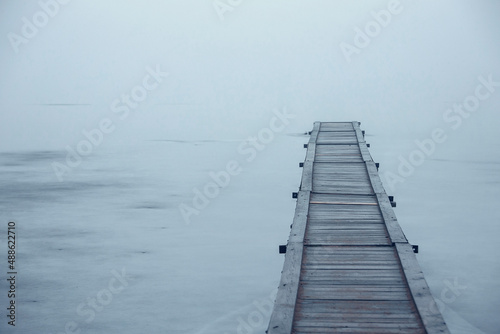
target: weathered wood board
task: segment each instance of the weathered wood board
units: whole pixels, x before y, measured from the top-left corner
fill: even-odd
[[[399,225],[368,148],[358,122],[315,122],[307,150],[295,217],[287,247],[280,286],[268,330],[268,334],[315,333],[449,333],[429,290],[411,247]]]

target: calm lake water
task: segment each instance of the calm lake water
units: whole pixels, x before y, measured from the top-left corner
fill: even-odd
[[[81,165],[73,169],[59,182],[50,164],[65,161],[66,151],[36,151],[0,153],[0,170],[2,239],[6,239],[7,221],[16,221],[18,286],[16,331],[24,333],[62,333],[80,330],[84,333],[262,333],[266,329],[284,258],[277,253],[277,246],[286,242],[295,207],[290,193],[298,189],[301,173],[297,163],[304,159],[306,136],[281,135],[251,162],[238,152],[238,141],[142,141],[122,147],[105,147],[84,158]],[[498,294],[496,276],[499,272],[498,262],[494,258],[499,216],[491,210],[498,197],[498,161],[491,157],[457,163],[454,157],[436,154],[394,191],[398,205],[396,213],[410,242],[420,245],[421,252],[417,257],[435,297],[444,301],[443,314],[454,333],[494,333],[497,322],[493,316]],[[188,225],[179,211],[179,204],[192,205],[196,192],[212,181],[210,173],[224,171],[229,161],[237,161],[242,169],[198,214],[192,214]],[[406,140],[394,146],[384,142],[384,138],[368,137],[372,144],[372,155],[382,163],[381,173],[397,168],[397,155],[405,151]],[[450,283],[463,287],[456,296],[444,291]],[[2,332],[14,332],[2,320]],[[0,303],[7,305],[6,294],[1,294]],[[2,291],[7,291],[6,280],[0,283]]]

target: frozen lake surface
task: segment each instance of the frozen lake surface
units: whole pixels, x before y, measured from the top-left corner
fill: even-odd
[[[305,151],[302,147],[309,137],[295,133],[279,134],[250,162],[237,150],[241,142],[236,139],[179,141],[160,139],[138,141],[125,146],[108,146],[95,152],[69,174],[64,182],[58,181],[51,167],[52,161],[64,161],[65,151],[38,151],[1,153],[1,220],[17,222],[18,254],[18,331],[25,333],[60,333],[80,329],[82,333],[262,333],[266,328],[283,264],[283,256],[278,254],[277,245],[286,243],[296,204],[289,194],[297,190],[302,175],[297,163],[303,160]],[[499,194],[498,156],[490,152],[484,159],[456,161],[438,153],[396,189],[396,213],[409,241],[420,246],[418,258],[434,296],[438,299],[452,333],[494,333],[500,324],[495,316],[500,297],[497,278],[499,271],[495,250],[499,215],[493,210]],[[191,205],[195,192],[211,182],[210,172],[220,172],[232,160],[237,161],[242,169],[197,215],[193,214],[188,225],[178,209],[181,203]],[[381,164],[381,175],[399,160],[392,157],[412,144],[401,137],[395,146],[390,136],[377,136],[378,129],[368,130],[367,140],[372,144],[371,153]],[[2,332],[11,332],[6,323],[1,322]],[[4,292],[7,284],[3,280],[0,287]],[[2,295],[0,301],[6,304],[6,296]],[[5,239],[5,227],[1,232]]]

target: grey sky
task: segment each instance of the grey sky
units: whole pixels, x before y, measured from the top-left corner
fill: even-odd
[[[500,47],[498,42],[500,4],[496,1],[399,1],[399,14],[391,16],[390,23],[348,62],[339,47],[342,42],[354,45],[355,28],[365,29],[373,18],[370,11],[386,10],[392,1],[243,1],[220,19],[212,1],[72,1],[60,6],[55,15],[27,43],[19,45],[17,54],[9,41],[9,32],[22,36],[23,16],[32,22],[34,15],[42,10],[38,1],[11,1],[2,1],[0,19],[1,53],[0,104],[2,121],[0,125],[1,150],[63,148],[80,140],[82,130],[95,127],[103,117],[116,116],[110,109],[111,102],[142,82],[147,67],[159,66],[171,76],[147,97],[112,137],[137,138],[220,137],[223,131],[227,137],[240,139],[265,124],[273,108],[287,107],[297,114],[296,131],[307,130],[315,120],[359,120],[374,130],[397,129],[426,132],[441,124],[444,111],[473,92],[478,76],[491,74],[500,82]],[[500,98],[495,96],[483,104],[475,117],[485,120],[484,127],[495,123]],[[85,104],[80,106],[42,106],[38,104]]]

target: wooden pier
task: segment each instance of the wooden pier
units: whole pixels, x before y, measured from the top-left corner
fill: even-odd
[[[285,261],[277,295],[267,334],[356,333],[449,333],[417,262],[413,247],[409,244],[398,223],[392,208],[396,204],[385,192],[378,174],[378,166],[372,159],[358,122],[316,122],[312,131],[304,164],[300,191],[293,194],[297,201],[295,216],[286,248]]]

